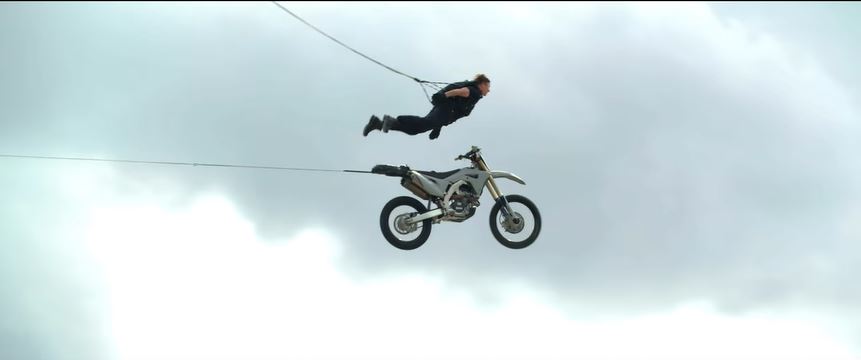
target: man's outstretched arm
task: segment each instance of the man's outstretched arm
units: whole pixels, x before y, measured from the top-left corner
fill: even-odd
[[[455,96],[464,97],[469,97],[469,89],[466,87],[462,87],[464,88],[455,89],[445,92],[445,97],[450,98]]]

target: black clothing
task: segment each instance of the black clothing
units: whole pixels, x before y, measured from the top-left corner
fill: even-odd
[[[428,131],[433,130],[429,137],[432,139],[438,137],[441,128],[450,124],[463,117],[470,115],[475,105],[482,97],[481,93],[476,84],[471,81],[466,81],[451,84],[434,94],[432,101],[434,106],[426,116],[422,117],[407,115],[402,115],[397,117],[397,122],[393,123],[390,129],[400,131],[410,135],[414,135]],[[469,88],[469,97],[462,97],[458,96],[446,98],[444,94],[445,92],[464,87]]]

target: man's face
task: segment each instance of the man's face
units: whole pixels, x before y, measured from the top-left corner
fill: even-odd
[[[485,82],[478,85],[478,87],[480,91],[482,96],[486,96],[489,93],[490,89],[490,84],[489,82]]]

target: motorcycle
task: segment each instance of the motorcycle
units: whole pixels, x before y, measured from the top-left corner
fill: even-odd
[[[537,238],[541,229],[541,216],[534,202],[521,195],[503,195],[494,179],[504,178],[525,185],[521,178],[511,173],[503,171],[493,171],[489,169],[478,147],[472,146],[470,151],[455,158],[455,161],[466,159],[471,161],[471,166],[446,172],[421,171],[412,169],[408,166],[376,165],[371,172],[388,176],[401,178],[400,184],[418,197],[427,201],[427,206],[417,199],[410,196],[396,197],[385,204],[380,215],[380,224],[383,235],[390,244],[402,250],[413,250],[423,245],[429,238],[432,224],[438,224],[444,221],[462,222],[472,217],[480,205],[479,199],[486,187],[494,202],[490,214],[490,227],[493,235],[500,244],[512,249],[522,249],[532,244]]]

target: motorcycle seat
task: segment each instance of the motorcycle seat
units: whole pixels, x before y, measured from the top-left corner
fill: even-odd
[[[451,171],[446,172],[424,171],[415,171],[423,175],[431,177],[438,179],[444,179],[460,171],[460,169],[456,169]]]

